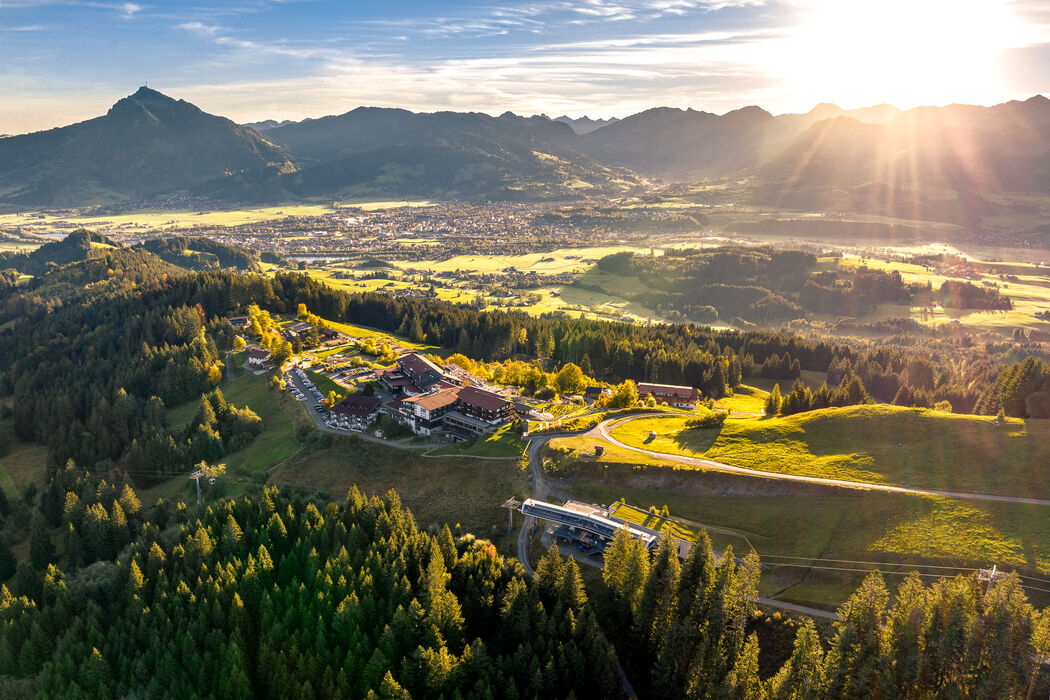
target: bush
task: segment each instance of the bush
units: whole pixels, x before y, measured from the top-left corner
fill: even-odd
[[[723,426],[727,416],[726,412],[711,412],[705,415],[692,418],[686,421],[686,426],[691,429],[708,429],[712,428],[719,429]]]

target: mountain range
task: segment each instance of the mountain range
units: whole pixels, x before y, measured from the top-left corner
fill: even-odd
[[[452,112],[418,113],[402,109],[361,107],[342,114],[295,122],[270,120],[243,126],[145,87],[116,103],[106,115],[74,125],[0,140],[0,203],[24,207],[81,205],[143,198],[180,191],[238,202],[287,201],[302,198],[383,195],[411,195],[498,199],[564,199],[639,191],[655,183],[688,182],[729,176],[747,184],[752,200],[792,208],[833,207],[923,218],[971,221],[994,210],[989,201],[999,192],[1049,193],[1050,187],[1050,100],[1040,96],[989,107],[958,105],[900,110],[887,104],[849,111],[824,102],[805,114],[774,115],[754,105],[719,115],[697,110],[657,107],[617,120]]]

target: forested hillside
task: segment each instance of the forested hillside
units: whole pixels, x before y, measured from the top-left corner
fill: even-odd
[[[226,318],[255,304],[273,314],[296,314],[300,303],[322,318],[412,334],[478,361],[531,356],[554,368],[585,357],[607,380],[654,379],[694,383],[712,398],[725,393],[747,373],[781,376],[819,368],[853,404],[902,382],[926,399],[943,394],[1014,414],[1038,411],[1050,387],[1050,371],[1034,357],[1006,367],[986,356],[984,363],[949,362],[911,347],[864,349],[808,341],[783,333],[720,331],[688,325],[635,325],[476,310],[447,303],[340,292],[300,274],[263,275],[226,270],[186,271],[144,250],[90,246],[101,253],[63,265],[54,264],[27,281],[8,271],[0,291],[0,392],[12,401],[0,414],[20,440],[48,445],[46,480],[10,498],[0,489],[0,693],[1,697],[618,697],[623,691],[617,658],[642,697],[891,697],[903,694],[1018,697],[1035,678],[1035,659],[1047,652],[1048,618],[1031,608],[1016,577],[1003,578],[986,595],[976,578],[945,579],[926,588],[914,576],[893,605],[881,580],[873,577],[840,611],[844,620],[822,636],[809,624],[798,627],[795,648],[754,609],[760,562],[751,554],[738,563],[730,550],[717,559],[703,538],[682,564],[668,539],[653,560],[632,541],[614,541],[603,581],[591,580],[588,596],[576,564],[550,552],[531,581],[488,542],[445,529],[422,533],[393,492],[381,500],[352,491],[344,501],[245,484],[246,498],[197,506],[163,500],[144,504],[135,490],[184,476],[201,462],[211,466],[255,441],[262,427],[254,412],[231,404],[222,393],[223,355],[234,339]],[[169,408],[190,402],[197,406],[185,425],[169,425]]]
[[[130,545],[89,566],[65,571],[48,565],[40,589],[17,597],[0,586],[0,696],[109,697],[483,698],[576,697],[609,698],[623,696],[613,654],[599,631],[575,563],[550,555],[531,584],[518,564],[499,557],[490,543],[463,536],[457,542],[446,526],[437,536],[420,531],[395,494],[367,499],[354,489],[342,503],[319,504],[269,488],[252,499],[222,503],[203,511],[155,509],[155,519],[145,520]],[[89,523],[70,530],[93,537]]]
[[[862,266],[848,273],[838,270],[818,270],[816,255],[799,251],[766,248],[724,248],[707,251],[669,249],[660,257],[644,256],[628,252],[609,255],[597,262],[596,270],[618,276],[636,277],[647,291],[631,296],[633,300],[682,320],[705,322],[742,320],[755,323],[772,322],[803,318],[808,313],[858,317],[871,313],[882,303],[924,305],[939,304],[945,308],[999,310],[1011,309],[1011,302],[995,289],[980,287],[968,281],[947,280],[936,291],[928,284],[904,283],[900,274]],[[616,280],[605,281],[600,277],[589,283],[585,276],[575,284],[602,292],[615,285]]]

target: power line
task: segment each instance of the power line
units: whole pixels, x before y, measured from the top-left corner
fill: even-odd
[[[767,558],[782,559],[789,559],[803,561],[817,561],[841,563],[868,564],[878,566],[913,566],[917,567],[967,571],[977,571],[978,568],[951,566],[905,563],[882,562],[872,561],[848,560],[813,557],[801,557],[782,555],[764,555],[760,554],[760,558],[765,562]]]
[[[955,578],[950,574],[927,573],[918,571],[909,571],[905,572],[897,571],[882,571],[878,569],[867,569],[843,567],[814,566],[784,562],[763,562],[763,566],[778,567],[801,568],[812,570],[848,572],[857,573],[873,573],[877,572],[883,575],[890,575],[907,576],[913,573],[921,577],[936,578]],[[1050,593],[1050,589],[1046,589],[1022,584],[1019,585],[1024,589],[1044,593]]]
[[[866,569],[842,567],[815,566],[783,562],[775,562],[765,563],[764,561],[763,566],[773,566],[810,569],[817,570],[823,570],[866,573],[873,573],[878,572],[882,574],[907,576],[914,572],[888,571],[882,571],[878,569]],[[953,578],[953,576],[948,574],[925,573],[916,571],[915,573],[921,576],[941,578]]]

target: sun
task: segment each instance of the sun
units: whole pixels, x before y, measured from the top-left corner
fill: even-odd
[[[988,94],[1002,94],[998,86],[1003,50],[1020,44],[1026,27],[1012,14],[1006,0],[810,0],[798,6],[797,27],[782,44],[783,56],[778,63],[799,104],[833,101],[849,108],[886,102],[902,107],[968,101],[986,101]]]

